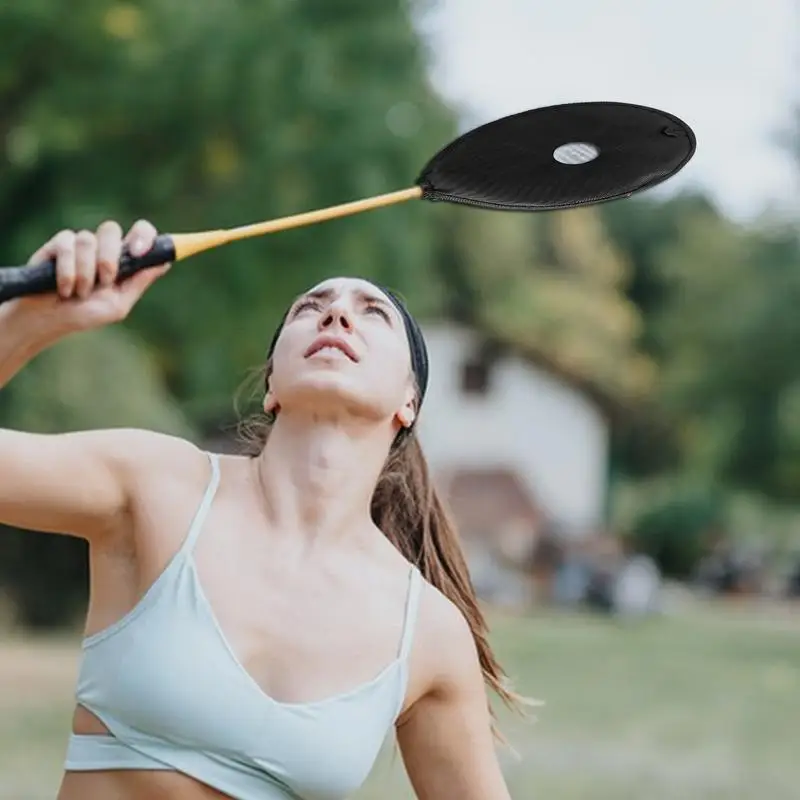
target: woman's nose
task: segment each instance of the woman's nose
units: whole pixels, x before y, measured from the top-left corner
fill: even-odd
[[[333,303],[320,318],[319,329],[327,329],[339,327],[343,330],[349,330],[353,328],[351,312],[345,304]]]

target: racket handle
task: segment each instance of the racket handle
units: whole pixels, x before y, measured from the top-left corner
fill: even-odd
[[[23,296],[50,293],[57,291],[56,272],[56,264],[55,259],[35,265],[0,268],[0,303]],[[176,260],[175,246],[171,236],[166,233],[157,237],[153,246],[148,252],[141,256],[134,257],[124,248],[120,258],[117,282],[124,280],[143,269],[162,265]]]

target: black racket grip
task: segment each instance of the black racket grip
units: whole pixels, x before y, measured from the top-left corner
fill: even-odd
[[[56,261],[52,260],[37,265],[0,268],[0,303],[22,296],[51,293],[57,291],[56,272]],[[121,281],[146,268],[158,266],[172,262],[177,258],[173,239],[166,233],[157,237],[152,248],[142,256],[134,257],[124,248],[120,258],[117,282]]]

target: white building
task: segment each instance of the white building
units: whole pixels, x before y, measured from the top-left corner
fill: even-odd
[[[555,526],[568,536],[575,537],[591,534],[603,526],[608,482],[609,425],[601,408],[586,392],[533,360],[496,346],[487,352],[487,343],[478,332],[446,321],[423,326],[432,362],[430,381],[419,423],[419,436],[437,483],[452,507],[465,543],[476,587],[484,594],[519,593],[500,562],[504,556],[517,561],[527,557],[546,526]]]

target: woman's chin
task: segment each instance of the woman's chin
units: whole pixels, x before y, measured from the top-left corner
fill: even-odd
[[[334,372],[324,373],[320,371],[318,374],[305,376],[302,381],[297,381],[280,396],[280,407],[284,412],[306,414],[323,414],[328,417],[343,416],[350,416],[378,421],[392,415],[392,409],[379,395],[374,386],[370,389],[364,386],[362,381],[356,381],[349,376]]]

